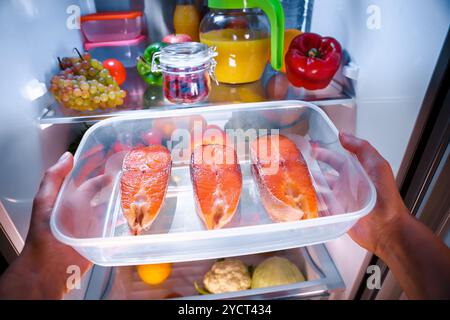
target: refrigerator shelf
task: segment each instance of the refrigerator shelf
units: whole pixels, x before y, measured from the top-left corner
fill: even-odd
[[[127,68],[127,79],[122,87],[128,94],[123,105],[114,109],[104,109],[92,111],[82,111],[72,110],[64,107],[52,99],[52,103],[43,110],[39,119],[40,124],[54,124],[96,122],[111,117],[135,114],[144,110],[160,111],[184,108],[192,108],[209,105],[260,102],[274,100],[300,100],[310,102],[319,106],[340,105],[348,105],[353,103],[353,99],[342,85],[334,80],[328,87],[322,90],[310,91],[290,85],[288,89],[283,88],[284,82],[274,81],[270,84],[270,79],[278,74],[268,68],[261,80],[254,83],[239,85],[220,84],[219,86],[213,84],[208,101],[200,104],[188,105],[176,105],[164,100],[161,87],[149,87],[142,81],[134,68]],[[286,91],[286,94],[270,97],[268,86],[271,92]]]
[[[195,281],[202,287],[202,278],[216,260],[210,260],[179,263],[173,264],[171,276],[163,283],[155,286],[148,285],[141,281],[134,266],[114,267],[107,267],[95,266],[89,280],[89,284],[86,290],[85,299],[127,299],[140,300],[163,299],[206,299],[210,300],[223,299],[323,299],[328,297],[331,292],[345,288],[343,281],[333,261],[324,245],[315,245],[315,246],[236,257],[245,263],[255,267],[268,257],[275,255],[285,257],[297,265],[305,277],[305,281],[289,285],[221,294],[199,295],[194,288]]]

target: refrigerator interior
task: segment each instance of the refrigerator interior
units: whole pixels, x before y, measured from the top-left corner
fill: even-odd
[[[311,31],[334,37],[340,41],[346,52],[346,68],[340,71],[332,85],[324,91],[311,93],[289,87],[288,98],[312,101],[324,109],[338,128],[351,132],[370,141],[390,163],[400,183],[402,178],[401,164],[410,157],[405,152],[441,49],[449,28],[450,14],[450,2],[445,0],[315,0],[311,20]],[[83,121],[101,119],[102,115],[67,117],[51,107],[54,103],[50,94],[43,91],[41,83],[47,86],[53,74],[58,70],[57,56],[73,55],[73,47],[83,48],[79,29],[71,27],[78,12],[82,14],[95,11],[95,2],[90,0],[7,0],[0,3],[0,23],[3,47],[0,65],[3,75],[0,81],[0,145],[2,152],[0,167],[0,201],[4,208],[0,213],[10,219],[8,224],[2,225],[8,234],[16,234],[20,238],[15,245],[19,253],[27,233],[31,212],[32,200],[45,170],[65,151],[84,126]],[[325,244],[347,290],[336,291],[330,298],[354,298],[371,256],[357,245],[347,235]],[[142,2],[146,19],[148,35],[152,41],[160,40],[162,36],[173,31],[171,19],[174,1],[146,0]],[[262,97],[263,87],[272,73],[269,69],[261,81],[241,88],[224,86],[216,91],[224,90],[211,104],[235,98],[244,102],[254,102]],[[127,89],[134,90],[133,110],[141,106],[145,87],[131,76]],[[99,281],[91,278],[85,281],[90,287]],[[84,293],[74,292],[73,296],[86,297]],[[157,102],[160,109],[171,109]],[[352,78],[344,77],[343,72]]]

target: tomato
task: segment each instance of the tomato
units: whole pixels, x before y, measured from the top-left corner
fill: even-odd
[[[126,78],[126,71],[122,63],[119,61],[115,59],[108,59],[103,62],[103,64],[104,68],[108,70],[111,76],[112,76],[119,86],[123,84],[125,82]]]

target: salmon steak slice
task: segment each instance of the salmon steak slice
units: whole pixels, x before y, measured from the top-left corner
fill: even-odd
[[[208,145],[201,145],[195,148],[191,156],[191,161],[190,170],[196,206],[196,211],[206,226],[208,230],[218,229],[222,228],[231,221],[237,210],[242,189],[242,176],[240,167],[235,150],[227,146],[214,144]]]
[[[138,234],[143,230],[150,227],[153,222],[156,218],[162,206],[168,186],[171,170],[171,156],[169,150],[161,145],[153,145],[146,147],[140,147],[132,150],[127,153],[123,161],[121,181],[121,204],[124,215],[133,233]]]
[[[294,142],[285,136],[281,135],[270,135],[261,137],[252,141],[250,149],[252,162],[251,169],[259,191],[262,202],[271,219],[276,222],[285,222],[318,217],[318,207],[316,194],[306,162]]]

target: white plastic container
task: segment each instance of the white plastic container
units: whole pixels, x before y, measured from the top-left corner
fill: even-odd
[[[90,42],[98,42],[121,41],[134,39],[141,35],[143,28],[143,13],[139,11],[131,11],[127,12],[104,12],[87,15],[81,17],[81,30],[85,38]]]
[[[131,67],[135,67],[137,63],[136,61],[139,56],[143,54],[147,46],[147,37],[143,35],[137,38],[129,40],[119,41],[102,42],[92,43],[84,43],[84,50],[89,51],[93,58],[103,61],[110,58],[114,58],[120,61],[127,68]]]
[[[228,257],[300,247],[328,241],[341,236],[359,219],[371,211],[376,201],[375,189],[356,158],[343,149],[338,140],[338,131],[324,112],[314,105],[299,101],[283,101],[193,108],[163,111],[146,111],[127,116],[108,119],[95,124],[86,133],[76,153],[74,169],[63,185],[51,217],[51,229],[58,240],[73,247],[84,256],[96,264],[108,266],[190,261]],[[220,230],[207,231],[196,213],[189,170],[190,154],[182,155],[183,143],[174,136],[190,131],[175,131],[171,141],[173,162],[170,185],[161,212],[149,230],[138,236],[132,236],[122,212],[120,200],[120,187],[121,165],[127,149],[143,143],[139,138],[142,132],[157,128],[170,135],[173,129],[189,129],[193,120],[203,116],[207,123],[227,129],[243,129],[247,135],[237,139],[236,148],[242,171],[243,187],[238,212],[228,226]],[[287,135],[295,142],[307,162],[319,202],[320,218],[282,223],[272,223],[263,206],[251,174],[247,144],[252,138],[252,128],[262,130]],[[312,146],[326,150],[341,162],[339,167],[333,168],[327,159],[316,159]],[[108,175],[110,182],[104,185],[98,184],[100,175]],[[332,186],[327,180],[330,175],[334,177]],[[288,127],[283,126],[286,122],[294,123]],[[118,147],[116,140],[120,140],[122,144]]]

